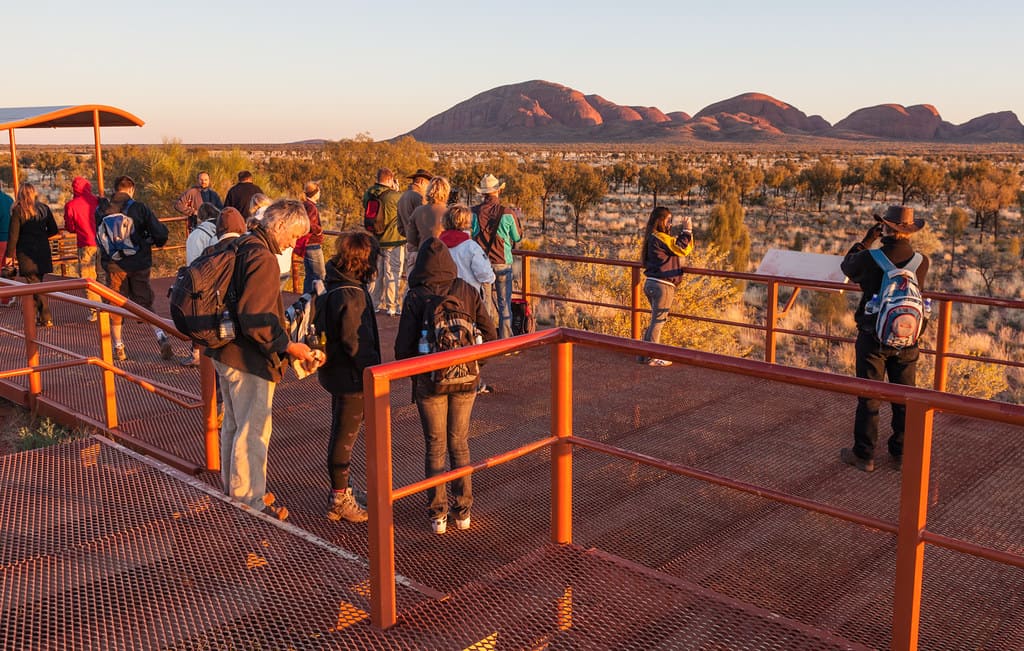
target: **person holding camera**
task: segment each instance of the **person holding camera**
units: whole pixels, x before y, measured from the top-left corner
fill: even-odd
[[[694,250],[691,217],[685,216],[680,219],[680,231],[677,237],[670,234],[672,215],[666,207],[659,206],[654,208],[647,222],[641,253],[641,260],[646,278],[643,289],[651,308],[651,321],[643,337],[644,341],[659,343],[662,328],[668,318],[675,292],[683,277],[683,258]],[[653,358],[638,358],[639,362],[658,367],[670,366],[672,361]]]
[[[915,386],[919,348],[916,342],[911,346],[896,348],[881,344],[876,333],[877,315],[865,310],[865,306],[881,291],[884,271],[874,259],[870,250],[875,242],[881,238],[881,252],[897,268],[907,267],[915,259],[920,260],[915,271],[918,287],[923,287],[929,268],[929,257],[914,251],[910,241],[912,234],[924,227],[924,219],[915,219],[913,209],[905,206],[890,206],[884,217],[875,216],[877,223],[870,227],[862,240],[853,244],[841,264],[842,271],[850,280],[861,285],[862,295],[854,316],[858,331],[855,347],[857,378],[884,381],[887,375],[890,383]],[[859,396],[854,425],[854,444],[852,448],[841,448],[840,461],[867,473],[874,470],[873,453],[878,437],[879,400]],[[899,403],[892,403],[891,420],[892,434],[886,446],[897,467],[902,461],[906,406]]]

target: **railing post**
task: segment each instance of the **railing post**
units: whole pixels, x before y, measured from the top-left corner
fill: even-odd
[[[776,363],[776,341],[775,337],[776,321],[776,316],[779,294],[779,286],[775,280],[769,280],[767,286],[765,326],[765,361],[769,363]]]
[[[908,401],[906,414],[905,437],[896,555],[896,575],[894,595],[894,612],[892,648],[897,651],[915,651],[918,644],[921,592],[925,543],[920,537],[926,526],[932,436],[933,410],[927,404],[915,401]]]
[[[551,507],[552,541],[561,544],[572,543],[572,444],[563,440],[553,445],[551,452]],[[572,435],[572,343],[561,342],[552,346],[551,369],[551,378],[552,414],[551,419],[552,435],[564,439]]]
[[[37,334],[37,312],[33,294],[24,294],[21,303],[24,322],[26,362],[28,367],[34,368],[40,364],[39,346],[36,340]],[[41,373],[33,370],[29,375],[29,408],[35,412],[36,400],[42,391]]]
[[[938,391],[945,391],[948,377],[948,360],[946,356],[948,351],[950,330],[952,305],[950,301],[939,301],[939,315],[935,351],[933,388]]]
[[[364,398],[366,462],[369,537],[368,542],[370,569],[370,593],[371,621],[377,628],[386,629],[394,625],[397,619],[392,489],[392,465],[390,399],[390,379],[374,377],[370,368],[364,371]]]
[[[631,267],[631,338],[638,341],[641,337],[640,308],[641,282],[641,269],[638,267]]]
[[[203,405],[205,451],[206,449],[206,466],[209,471],[216,472],[221,469],[220,460],[220,433],[217,421],[216,378],[216,371],[211,359],[205,355],[200,355],[200,362],[199,366],[201,393]]]
[[[106,427],[112,430],[118,426],[118,416],[116,398],[115,374],[105,367],[102,372],[102,384],[104,400],[104,410]],[[99,334],[101,359],[108,365],[113,365],[113,347],[112,343],[110,314],[105,310],[99,310],[97,314],[97,325]]]
[[[525,300],[528,300],[528,296],[532,293],[531,270],[531,264],[530,257],[527,253],[522,256],[522,295]]]

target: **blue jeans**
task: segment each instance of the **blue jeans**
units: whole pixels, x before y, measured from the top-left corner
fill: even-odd
[[[652,279],[646,279],[643,289],[652,310],[650,323],[643,337],[644,341],[659,343],[662,328],[667,321],[674,297],[675,286]]]
[[[496,297],[496,306],[498,318],[498,338],[507,338],[511,336],[511,305],[513,290],[513,266],[506,264],[492,264],[492,268],[495,274],[494,288]]]
[[[470,454],[468,440],[470,418],[476,395],[475,391],[438,395],[425,394],[417,388],[416,402],[426,443],[425,476],[430,478],[446,471],[446,456],[452,470],[470,464]],[[456,519],[463,519],[469,516],[473,501],[471,475],[451,481],[456,504]],[[448,507],[446,484],[428,490],[429,513],[432,520],[447,517]]]
[[[304,270],[303,293],[306,294],[312,293],[314,280],[325,280],[326,270],[324,256],[322,250],[321,245],[311,245],[306,248],[303,260]]]

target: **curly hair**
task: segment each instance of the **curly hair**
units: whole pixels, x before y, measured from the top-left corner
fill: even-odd
[[[342,273],[355,278],[365,284],[373,280],[376,273],[380,249],[377,239],[365,231],[353,230],[341,233],[336,242],[335,253],[331,261]]]

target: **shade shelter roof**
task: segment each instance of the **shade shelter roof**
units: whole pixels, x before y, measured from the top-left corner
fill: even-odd
[[[94,127],[94,115],[98,115],[98,126],[143,126],[145,122],[130,113],[114,107],[99,105],[70,105],[58,106],[0,108],[0,129],[5,130],[25,128]]]
[[[14,129],[36,128],[92,127],[94,131],[97,175],[97,186],[101,194],[104,190],[100,135],[100,128],[104,126],[144,126],[142,120],[128,112],[111,106],[88,104],[82,105],[0,108],[0,130],[7,130],[9,137],[14,188],[16,192],[19,183],[16,145]]]

